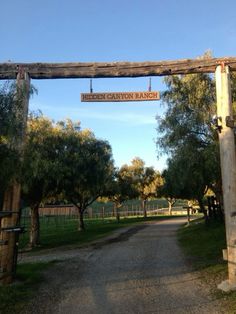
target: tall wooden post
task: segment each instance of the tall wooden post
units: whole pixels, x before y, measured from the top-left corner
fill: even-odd
[[[5,191],[3,207],[1,214],[2,215],[0,233],[1,237],[0,254],[0,283],[4,284],[8,284],[12,282],[14,278],[15,269],[17,261],[17,249],[18,233],[20,229],[15,227],[19,225],[20,217],[20,193],[21,187],[19,182],[15,180],[9,188]],[[23,69],[19,69],[17,77],[16,91],[15,100],[17,108],[17,114],[22,123],[18,138],[15,140],[14,145],[18,152],[21,160],[23,156],[23,152],[27,119],[30,88],[30,80],[28,74]]]
[[[232,104],[231,96],[230,75],[229,67],[222,65],[217,66],[216,73],[217,110],[217,115],[220,126],[219,133],[220,154],[222,179],[223,195],[223,203],[225,215],[226,234],[227,244],[228,275],[228,280],[222,282],[218,287],[224,291],[236,290],[236,167],[235,144],[233,125],[229,125],[228,120],[233,121]]]

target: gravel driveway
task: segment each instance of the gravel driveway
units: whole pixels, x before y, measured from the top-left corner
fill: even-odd
[[[172,313],[225,313],[218,302],[212,299],[208,290],[198,278],[199,274],[192,271],[186,263],[176,239],[176,231],[183,221],[182,217],[144,225],[128,230],[119,236],[110,238],[102,241],[85,249],[81,249],[65,252],[67,259],[58,263],[51,269],[45,273],[46,281],[41,287],[37,297],[24,313],[91,314],[118,314]],[[60,258],[55,251],[54,255]]]

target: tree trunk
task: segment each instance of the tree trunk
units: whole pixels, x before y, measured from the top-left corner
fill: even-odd
[[[146,200],[142,199],[142,203],[143,217],[146,218],[147,216],[146,204]]]
[[[85,231],[84,216],[84,209],[79,208],[79,226],[78,230],[81,231]]]
[[[116,206],[114,202],[112,208],[112,217],[115,217],[116,210]]]
[[[205,221],[205,224],[208,225],[209,223],[209,218],[207,212],[203,203],[203,199],[201,197],[200,199],[199,197],[198,202],[201,212],[203,212]]]
[[[120,221],[120,215],[119,208],[121,207],[120,204],[115,204],[115,211],[116,217],[118,224]]]
[[[39,210],[39,204],[31,206],[30,210],[31,216],[31,223],[30,232],[29,247],[32,248],[38,246],[40,243],[40,227]]]
[[[169,215],[172,215],[172,201],[169,201],[168,199],[168,211]]]

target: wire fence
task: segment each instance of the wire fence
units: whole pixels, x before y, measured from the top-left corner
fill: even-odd
[[[74,243],[78,242],[78,234],[79,220],[78,209],[72,205],[65,205],[57,206],[53,205],[39,208],[40,236],[43,246],[47,245],[50,247],[66,244]],[[0,234],[0,279],[8,275],[9,270],[6,267],[10,252],[17,252],[18,248],[20,248],[20,252],[24,251],[29,242],[31,226],[31,217],[29,208],[24,208],[21,212],[21,219],[16,223],[13,215],[19,212],[14,212],[0,211],[0,218],[1,225]],[[84,214],[84,218],[86,225],[96,229],[101,222],[108,223],[114,222],[116,218],[116,208],[110,204],[106,206],[101,206],[89,207]],[[120,218],[137,217],[143,217],[144,213],[143,208],[138,204],[126,204],[118,210]],[[158,208],[158,204],[152,203],[146,205],[147,217],[166,215],[169,213],[169,208],[166,207]],[[189,207],[187,206],[176,206],[172,208],[172,215],[187,215]],[[215,204],[208,204],[209,217],[217,215],[217,208]],[[10,220],[5,223],[5,219],[9,216]],[[10,246],[14,246],[14,250],[10,250]],[[22,258],[20,254],[18,258]]]
[[[55,219],[59,217],[64,217],[64,220],[71,218],[73,219],[78,216],[78,210],[72,205],[63,206],[52,206],[42,207],[39,209],[39,213],[40,217],[45,217],[49,219],[54,217]],[[116,216],[116,209],[113,207],[107,207],[103,206],[99,208],[95,208],[90,207],[85,211],[84,216],[85,219],[98,219],[111,218]],[[142,207],[139,205],[124,205],[119,211],[120,217],[124,217],[123,218],[131,216],[143,216],[144,213]],[[169,210],[168,208],[159,208],[154,204],[146,206],[147,215],[151,216],[168,214]],[[175,215],[181,214],[185,214],[188,212],[181,206],[177,206],[172,208],[172,214]]]
[[[39,208],[40,236],[41,243],[45,247],[56,247],[60,241],[60,245],[78,243],[78,236],[79,218],[77,208],[71,205],[61,206],[50,206]],[[24,208],[21,212],[20,226],[15,225],[10,227],[9,230],[3,230],[4,227],[3,220],[1,224],[0,241],[0,279],[8,275],[8,270],[1,266],[7,264],[7,260],[9,259],[9,252],[12,252],[9,248],[10,242],[16,247],[12,251],[17,252],[19,248],[18,261],[23,257],[21,253],[26,250],[29,243],[31,224],[30,208]],[[91,207],[85,211],[84,216],[85,224],[95,230],[100,225],[102,220],[107,225],[113,222],[114,224],[116,217],[116,209],[112,206],[102,206],[93,208]],[[119,209],[119,214],[120,218],[135,217],[143,217],[144,213],[142,207],[137,204],[133,204],[129,205],[125,205]],[[147,214],[150,217],[164,215],[168,214],[168,208],[160,208],[155,204],[147,204],[146,208]],[[187,211],[181,206],[172,208],[172,214],[174,215],[179,214],[186,215]],[[17,227],[19,230],[13,232]],[[2,218],[5,216],[5,212]]]
[[[50,206],[39,208],[40,226],[40,238],[44,243],[56,241],[56,237],[60,237],[61,243],[69,243],[70,239],[73,241],[73,237],[78,233],[79,221],[78,211],[73,205],[69,205],[65,206]],[[101,220],[105,223],[115,222],[116,217],[116,212],[114,207],[107,207],[103,206],[99,208],[88,208],[84,214],[84,218],[86,226],[90,225],[101,224]],[[31,218],[29,208],[22,211],[21,224],[26,231],[20,237],[20,249],[26,247],[29,241],[29,236],[31,225]],[[143,209],[137,205],[124,205],[119,211],[120,218],[137,217],[144,217]],[[154,205],[148,205],[146,208],[148,217],[168,214],[168,208],[158,208]],[[186,215],[187,211],[181,207],[174,207],[172,211],[173,215],[179,214]]]

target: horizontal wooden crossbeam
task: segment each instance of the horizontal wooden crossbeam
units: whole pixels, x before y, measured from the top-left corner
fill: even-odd
[[[202,73],[211,73],[215,72],[217,65],[228,65],[232,71],[236,71],[236,57],[226,57],[222,58],[196,59],[186,59],[170,61],[146,62],[122,62],[100,63],[9,63],[0,63],[0,79],[15,79],[18,73],[22,71],[27,72],[32,79],[52,79],[75,78],[88,78],[131,77],[154,76],[161,76],[179,74]]]

